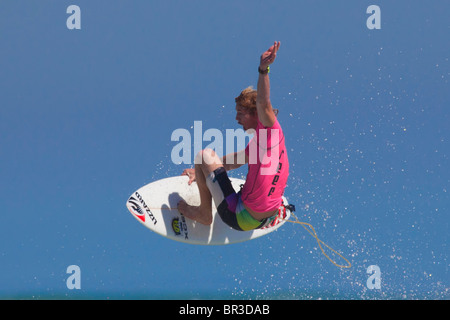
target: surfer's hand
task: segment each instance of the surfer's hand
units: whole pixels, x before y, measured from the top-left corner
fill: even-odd
[[[275,42],[273,46],[272,46],[265,52],[261,55],[260,64],[260,69],[263,70],[267,69],[267,67],[275,61],[276,55],[280,47],[281,42]]]
[[[188,185],[191,185],[196,179],[195,169],[185,169],[181,175],[185,175],[189,177]]]

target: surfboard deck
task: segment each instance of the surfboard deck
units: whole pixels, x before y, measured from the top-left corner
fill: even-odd
[[[201,224],[183,216],[177,209],[178,202],[183,198],[189,205],[200,205],[200,200],[198,188],[195,182],[188,186],[188,176],[177,176],[156,181],[146,185],[134,192],[129,198],[126,205],[131,214],[142,224],[149,229],[160,235],[173,240],[189,244],[204,245],[226,245],[255,239],[268,234],[276,230],[288,220],[290,216],[290,212],[287,208],[285,213],[281,212],[271,225],[264,228],[250,231],[238,231],[233,229],[224,223],[218,214],[215,204],[213,200],[213,223],[209,226]],[[235,190],[239,190],[241,185],[245,183],[243,179],[230,178],[230,179]],[[282,198],[286,206],[288,204],[286,198]]]

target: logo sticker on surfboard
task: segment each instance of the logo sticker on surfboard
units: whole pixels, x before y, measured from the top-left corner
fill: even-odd
[[[172,221],[172,229],[174,232],[176,236],[180,236],[183,234],[186,241],[188,238],[188,233],[186,221],[184,216],[182,214],[181,217],[181,221],[179,217],[174,218]]]
[[[134,196],[130,197],[127,203],[127,206],[131,213],[133,213],[135,216],[136,217],[143,222],[145,222],[145,214],[143,210],[140,206],[138,201],[133,197]]]
[[[151,222],[155,225],[157,224],[157,221],[155,217],[151,211],[146,204],[141,195],[137,192],[135,192],[129,199],[127,203],[127,207],[128,207],[130,212],[137,218],[144,223],[146,222],[146,217],[145,213],[147,213],[147,215]]]

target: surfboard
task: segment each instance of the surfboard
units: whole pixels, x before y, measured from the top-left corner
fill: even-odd
[[[200,200],[198,188],[195,182],[188,186],[188,176],[178,176],[163,179],[148,184],[139,189],[132,194],[127,201],[126,205],[131,214],[142,224],[149,229],[158,234],[167,238],[184,243],[200,245],[225,245],[237,243],[255,239],[268,234],[276,230],[284,224],[290,217],[290,212],[287,208],[285,212],[280,210],[277,217],[270,225],[260,229],[249,231],[238,231],[233,229],[224,223],[218,214],[214,200],[212,205],[213,217],[213,223],[209,226],[196,222],[182,215],[177,209],[178,202],[183,198],[189,205],[200,205]],[[231,178],[230,179],[235,190],[239,190],[241,185],[245,183],[243,179]],[[288,205],[286,198],[283,198],[284,204]]]

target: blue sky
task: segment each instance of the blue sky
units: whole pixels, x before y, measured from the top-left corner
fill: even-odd
[[[1,0],[0,5],[0,205],[0,297],[87,297],[280,298],[354,297],[363,299],[410,298],[448,299],[449,121],[449,3],[436,1],[300,1],[23,1]],[[286,197],[296,205],[298,218],[312,224],[322,239],[349,259],[354,267],[340,271],[322,256],[315,240],[300,227],[290,224],[262,239],[225,247],[188,246],[161,237],[140,226],[124,207],[130,193],[154,180],[177,175],[186,167],[171,163],[171,133],[178,128],[190,129],[196,120],[203,121],[203,128],[235,129],[234,99],[245,86],[256,85],[259,57],[276,39],[283,43],[271,71],[272,103],[280,110],[279,119],[286,135],[291,171]],[[66,267],[74,264],[81,267],[81,290],[66,289]],[[81,7],[81,30],[68,30],[66,8],[73,3]],[[368,30],[366,8],[374,3],[381,7],[381,30]],[[380,291],[366,288],[368,266],[379,265],[383,277]],[[245,170],[238,170],[233,176],[245,176]]]

